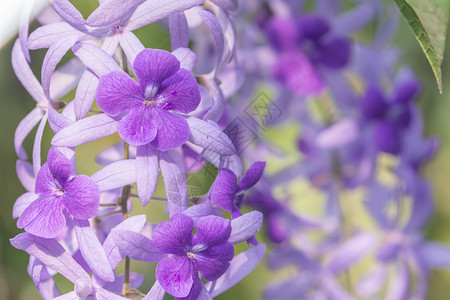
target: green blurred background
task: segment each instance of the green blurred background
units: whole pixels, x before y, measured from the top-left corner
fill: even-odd
[[[15,128],[23,117],[35,107],[35,103],[22,87],[13,72],[10,61],[12,40],[0,50],[0,130],[1,134],[0,151],[0,184],[1,198],[5,205],[0,211],[0,299],[40,299],[37,291],[27,273],[28,255],[11,247],[8,240],[21,232],[16,227],[11,215],[13,203],[24,191],[16,176],[15,169],[16,155],[14,151],[13,140]],[[420,101],[426,124],[426,136],[435,135],[441,139],[441,148],[437,156],[422,172],[431,182],[435,196],[435,215],[425,230],[426,237],[450,245],[450,201],[449,203],[450,187],[448,176],[450,170],[450,70],[447,66],[450,62],[450,46],[447,33],[447,49],[443,65],[444,93],[440,96],[431,70],[420,48],[406,24],[401,20],[399,29],[394,39],[396,45],[405,53],[401,62],[410,64],[423,82],[424,89]],[[230,291],[226,292],[216,299],[261,299],[261,292],[268,282],[279,274],[269,272],[263,262],[260,266]],[[101,167],[94,163],[94,152],[117,140],[114,136],[101,141],[78,147],[77,157],[86,159],[78,160],[79,172],[90,175]],[[434,271],[431,278],[428,299],[437,300],[450,299],[450,270],[448,271]],[[170,43],[167,32],[156,24],[136,32],[146,47],[169,49]],[[156,222],[167,218],[161,214],[163,208],[161,203],[150,203],[149,219]],[[32,57],[32,68],[40,79],[40,67],[45,51],[34,51]],[[153,274],[155,264],[132,263],[132,271]],[[95,7],[95,1],[82,0],[78,6],[86,17]],[[43,154],[47,153],[50,143],[51,131],[47,126],[43,141]],[[27,151],[31,152],[35,129],[25,143]],[[141,291],[147,291],[153,282],[153,278],[148,276]],[[134,215],[144,211],[136,202]],[[69,290],[71,286],[63,282],[62,291]],[[156,193],[163,193],[161,189]]]

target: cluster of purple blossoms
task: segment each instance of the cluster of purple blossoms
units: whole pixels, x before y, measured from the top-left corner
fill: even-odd
[[[302,0],[160,0],[105,0],[85,19],[69,0],[53,0],[37,18],[42,25],[28,35],[28,24],[23,24],[11,56],[16,76],[38,104],[17,127],[14,143],[18,157],[16,173],[27,192],[18,198],[12,211],[18,227],[26,230],[11,240],[13,246],[30,254],[28,272],[43,299],[164,299],[166,293],[178,299],[211,299],[236,285],[259,264],[265,253],[265,245],[255,237],[264,222],[267,242],[272,246],[266,257],[268,267],[275,270],[290,267],[292,276],[269,284],[262,294],[268,299],[363,299],[416,300],[425,299],[430,270],[450,266],[450,247],[427,240],[421,232],[433,212],[432,192],[419,170],[437,152],[437,139],[423,137],[422,117],[415,101],[421,85],[408,67],[397,68],[397,53],[388,46],[397,14],[385,16],[386,6],[377,0],[355,0],[351,10],[343,11],[341,0],[316,0],[313,9]],[[91,176],[77,174],[77,147],[115,134],[120,141],[99,152],[95,161],[103,167]],[[171,51],[145,48],[133,31],[159,21],[170,33]],[[131,272],[130,261],[156,263],[155,281],[151,288],[140,288],[144,276]],[[146,215],[134,215],[132,207],[141,204],[146,211],[153,200],[166,202],[164,220],[157,224]],[[212,167],[212,184],[201,183],[203,192],[196,194],[188,188],[191,177]],[[48,49],[42,64],[40,83],[30,68],[30,50]],[[373,45],[359,41],[354,35],[374,20],[378,20]],[[54,134],[46,162],[41,164],[41,140],[47,122]],[[73,291],[61,295],[53,277],[58,273],[74,284]],[[31,162],[23,146],[23,142],[38,123]],[[283,147],[282,135],[270,136],[270,132],[280,133],[294,129],[291,147]],[[164,184],[166,197],[155,197],[155,191]],[[372,263],[363,272],[355,271],[367,259]],[[64,64],[60,63],[68,51],[76,56]],[[241,243],[245,251],[236,254],[234,245]],[[254,94],[272,96],[250,101]],[[313,213],[304,205],[309,201],[315,208]],[[369,227],[361,219],[372,220]]]

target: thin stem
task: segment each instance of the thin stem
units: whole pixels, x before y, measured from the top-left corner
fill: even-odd
[[[167,198],[163,197],[153,197],[149,200],[163,201],[167,201]],[[139,198],[139,195],[135,193],[130,193],[130,196],[134,198]]]
[[[90,109],[89,112],[93,114],[103,114],[104,112],[100,110]]]
[[[127,185],[122,188],[122,194],[119,200],[120,200],[121,208],[124,220],[128,218],[128,214],[127,203],[131,193],[131,185]],[[124,281],[123,286],[123,294],[126,295],[130,293],[130,258],[127,256],[125,259]],[[129,146],[125,141],[124,143],[123,156],[124,160],[130,159],[129,158]]]

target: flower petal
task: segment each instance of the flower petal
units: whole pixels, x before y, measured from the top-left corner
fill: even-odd
[[[254,236],[258,232],[262,225],[263,219],[263,213],[256,211],[252,211],[232,220],[231,223],[232,231],[229,240],[230,243],[235,244],[245,241]]]
[[[141,234],[133,231],[127,230],[114,229],[111,233],[116,245],[118,248],[122,257],[127,256],[134,260],[141,261],[150,262],[154,262],[159,261],[167,256],[166,254],[162,253],[155,248],[153,241]]]
[[[89,68],[99,77],[115,71],[123,71],[114,59],[104,50],[92,44],[88,43],[76,43],[72,48],[73,53]]]
[[[227,211],[231,211],[233,207],[234,200],[237,189],[237,178],[235,174],[231,170],[227,169],[219,169],[216,179],[211,190],[211,201],[220,208]]]
[[[16,129],[14,139],[14,144],[16,153],[21,160],[26,160],[28,157],[23,146],[23,142],[28,135],[31,131],[39,122],[42,118],[44,114],[41,108],[37,107],[32,110],[19,124]]]
[[[16,172],[19,180],[25,189],[30,192],[35,190],[35,176],[34,174],[32,165],[26,161],[22,160],[17,160],[16,165]]]
[[[100,197],[99,194],[99,188],[97,184],[89,177],[85,175],[80,175],[75,177],[66,183],[64,192],[66,193],[63,198],[64,204],[69,213],[76,218],[83,219],[87,220],[94,217],[97,213],[99,206]]]
[[[171,45],[172,51],[180,47],[187,48],[189,43],[189,29],[186,17],[185,17],[184,13],[174,14],[169,16],[169,26],[171,41]]]
[[[54,147],[51,147],[48,154],[47,163],[53,178],[62,184],[64,184],[67,180],[71,174],[72,167],[70,162],[68,158],[58,150]]]
[[[120,45],[127,57],[129,61],[133,64],[137,55],[145,49],[144,45],[141,42],[132,32],[128,31],[124,31],[121,36],[120,39]]]
[[[158,148],[163,151],[177,148],[187,142],[190,134],[189,126],[185,118],[160,108],[154,108],[153,112],[157,126],[157,134]]]
[[[19,218],[17,224],[18,228],[24,228],[28,232],[34,235],[46,238],[53,238],[58,235],[66,224],[66,220],[62,211],[63,209],[63,203],[53,195],[43,194],[29,206],[25,210]]]
[[[137,6],[145,0],[111,0],[101,3],[99,7],[93,11],[86,21],[86,25],[94,27],[100,27],[110,25],[115,25],[116,23],[120,23],[121,19],[125,18],[129,15],[133,13]],[[116,8],[120,7],[120,9]]]
[[[96,182],[99,188],[100,192],[110,190],[134,183],[136,180],[136,164],[134,159],[127,160],[123,160],[112,163],[100,170],[93,174],[91,178]]]
[[[177,73],[163,81],[160,87],[160,91],[159,96],[164,99],[162,103],[168,104],[168,109],[178,111],[184,113],[188,113],[194,111],[198,107],[201,98],[198,84],[193,75],[188,71],[184,69],[180,69]]]
[[[197,61],[197,57],[194,52],[192,52],[189,48],[185,48],[179,47],[172,52],[173,56],[174,54],[180,62],[180,67],[189,71],[192,71]]]
[[[246,190],[250,188],[256,184],[262,176],[266,163],[267,162],[263,162],[259,161],[252,164],[245,174],[240,180],[238,185],[238,189],[241,190]]]
[[[156,248],[160,251],[164,253],[177,255],[178,256],[182,256],[186,254],[186,249],[192,245],[192,239],[194,227],[194,223],[192,219],[187,216],[183,214],[175,214],[170,218],[170,222],[164,221],[162,222],[154,229],[153,234],[154,244]]]
[[[48,163],[45,163],[41,168],[38,173],[36,177],[35,192],[37,194],[45,193],[49,193],[52,192],[54,187],[55,187],[54,182]]]
[[[28,38],[27,45],[28,49],[33,50],[44,48],[49,48],[57,41],[71,34],[80,33],[66,22],[57,22],[53,23],[39,27],[36,30],[32,32]]]
[[[84,28],[83,27],[86,22],[80,12],[67,0],[51,0],[50,2],[54,10],[68,23],[74,27],[78,29]]]
[[[100,77],[97,91],[96,100],[98,105],[103,111],[109,115],[115,116],[122,112],[139,106],[143,97],[142,92],[138,84],[129,76],[123,72],[116,71]]]
[[[14,204],[13,208],[13,212],[12,215],[14,219],[19,217],[30,204],[36,200],[40,196],[34,193],[28,192],[22,195],[18,198]]]
[[[230,237],[231,232],[232,230],[231,225],[231,221],[217,216],[207,216],[200,219],[197,224],[197,232],[194,237],[192,241],[195,251],[195,245],[200,244],[201,247],[208,247],[217,246],[226,243]]]
[[[85,117],[88,113],[95,99],[96,94],[99,80],[90,70],[86,70],[82,76],[79,82],[76,92],[74,100],[74,107],[77,119],[81,119]]]
[[[158,85],[162,83],[166,79],[175,74],[180,68],[180,63],[176,57],[172,54],[164,50],[154,49],[146,49],[137,55],[133,64],[133,68],[139,80],[140,85],[143,90],[149,85],[155,84]]]
[[[117,129],[120,136],[123,140],[129,144],[136,146],[144,145],[154,140],[157,134],[157,122],[156,117],[154,112],[157,108],[148,108],[143,105],[131,110],[126,116],[119,121],[118,129]]]
[[[163,260],[159,263],[156,269],[156,277],[159,282],[166,292],[176,297],[186,297],[189,293],[193,285],[193,277],[195,274],[192,262],[188,258],[184,257],[171,257]]]
[[[144,208],[150,200],[153,195],[156,188],[159,171],[157,150],[149,143],[149,144],[137,147],[136,162],[136,168],[137,190],[138,194]]]
[[[203,278],[208,281],[212,281],[216,280],[226,272],[230,265],[230,261],[233,259],[234,253],[234,249],[231,243],[226,243],[221,245],[209,248],[201,252],[195,253],[195,262],[198,269]]]
[[[165,291],[158,281],[157,279],[149,292],[143,299],[144,300],[162,300],[164,299]]]

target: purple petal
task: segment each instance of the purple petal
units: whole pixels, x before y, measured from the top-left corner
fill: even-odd
[[[44,48],[50,48],[54,43],[63,38],[69,35],[79,33],[79,31],[75,29],[71,26],[65,22],[56,22],[43,26],[39,27],[29,35],[27,45],[28,49],[32,50]]]
[[[32,155],[33,161],[33,165],[34,173],[37,174],[41,166],[41,145],[43,133],[48,117],[46,113],[42,118],[37,130],[36,133],[33,145],[33,151]]]
[[[209,29],[211,33],[215,43],[217,54],[217,69],[221,64],[224,52],[225,43],[223,31],[218,19],[214,14],[207,10],[204,9],[199,11],[200,16]]]
[[[16,165],[16,172],[19,180],[26,190],[30,192],[35,190],[35,177],[32,165],[29,163],[25,161],[21,160],[17,160]]]
[[[12,215],[14,219],[19,217],[30,204],[36,200],[36,199],[40,196],[34,193],[28,192],[19,197],[16,201],[13,208],[13,212]]]
[[[369,119],[377,119],[382,118],[388,109],[388,105],[382,92],[378,86],[373,85],[369,85],[366,90],[365,94],[360,103],[360,108],[362,113],[365,118]]]
[[[319,57],[319,61],[323,64],[329,68],[336,69],[341,68],[348,64],[351,56],[350,41],[345,38],[335,38],[324,45],[320,48]]]
[[[83,27],[86,22],[80,12],[67,0],[52,0],[50,2],[55,11],[68,23],[74,27],[79,28]]]
[[[384,286],[385,282],[388,277],[387,268],[383,266],[379,266],[368,272],[369,273],[360,279],[357,285],[356,289],[359,295],[365,298],[369,298],[374,296],[382,290]]]
[[[90,276],[83,269],[57,241],[53,239],[46,239],[31,235],[27,233],[23,233],[10,240],[11,244],[18,249],[23,250],[43,263],[55,271],[59,273],[74,283],[75,283],[80,279],[90,280]]]
[[[376,148],[381,151],[389,153],[394,154],[394,155],[399,153],[401,149],[401,138],[397,128],[393,124],[383,121],[379,122],[375,125],[373,135]]]
[[[190,72],[184,69],[180,69],[177,73],[163,81],[160,87],[161,92],[159,92],[159,96],[163,98],[165,103],[169,104],[169,109],[181,112],[186,114],[193,111],[198,107],[201,98],[198,83]]]
[[[172,51],[180,47],[187,48],[189,43],[189,29],[186,17],[185,17],[184,13],[177,13],[179,14],[169,15],[169,26],[171,41],[171,45]]]
[[[211,2],[221,7],[226,10],[232,11],[237,9],[238,5],[238,0],[211,0]]]
[[[330,299],[349,300],[356,300],[353,296],[348,293],[341,285],[334,276],[327,274],[326,275],[322,275],[321,279],[322,281],[323,290],[329,295]]]
[[[186,0],[182,1],[176,0],[161,0],[157,2],[151,2],[147,1],[138,7],[131,17],[126,27],[127,30],[131,31],[162,19],[189,9],[204,2],[204,0]]]
[[[360,135],[359,126],[355,120],[349,118],[347,119],[343,119],[320,132],[316,138],[317,145],[323,148],[328,149],[335,149],[340,148],[351,142],[355,141]]]
[[[264,254],[265,250],[265,244],[259,244],[235,256],[231,262],[229,267],[225,273],[217,280],[212,292],[212,296],[214,297],[224,292],[232,287],[240,281],[246,276],[258,265],[262,258]],[[209,283],[206,288],[209,289],[210,285]]]
[[[144,300],[162,300],[164,299],[165,291],[158,281],[157,279],[149,292],[143,299]]]
[[[210,94],[210,96],[213,101],[213,105],[203,117],[204,120],[210,120],[218,123],[220,119],[223,115],[225,106],[225,100],[222,92],[219,88],[214,78],[216,77],[210,77],[205,80],[204,84],[208,90]]]
[[[11,55],[13,69],[17,77],[27,91],[33,98],[33,99],[39,103],[42,102],[46,102],[47,100],[44,94],[42,87],[34,75],[23,53],[21,45],[19,41],[17,40],[14,45]]]
[[[158,265],[156,269],[156,277],[159,282],[166,292],[176,297],[186,297],[191,290],[193,283],[193,276],[196,276],[194,270],[192,262],[188,258],[184,257],[178,257],[174,256],[174,257],[163,259]]]
[[[233,207],[235,195],[237,191],[237,178],[235,174],[231,170],[227,169],[220,169],[211,190],[211,201],[220,208],[227,211],[231,211]]]
[[[232,220],[231,223],[232,232],[228,241],[232,244],[236,244],[247,240],[255,235],[260,229],[262,225],[263,219],[263,214],[257,211],[252,211]]]
[[[193,52],[188,48],[181,48],[181,47],[176,49],[172,52],[173,56],[174,54],[180,62],[180,67],[189,71],[192,71],[197,61],[197,57],[194,52]]]
[[[230,243],[226,243],[221,245],[212,247],[200,252],[194,253],[195,257],[195,263],[200,273],[204,279],[208,281],[212,281],[216,280],[223,275],[230,265],[230,261],[233,259],[234,253],[234,248]]]
[[[109,282],[114,281],[115,276],[112,268],[109,262],[104,250],[89,223],[89,221],[85,220],[74,219],[74,227],[77,240],[81,253],[86,262],[89,266],[95,275],[100,277],[101,279]]]
[[[76,92],[74,102],[75,108],[75,112],[77,119],[81,119],[85,117],[88,113],[95,99],[98,84],[99,80],[90,70],[86,70],[80,80]]]
[[[123,140],[129,144],[136,146],[144,145],[154,140],[157,134],[157,117],[155,112],[156,108],[150,108],[143,105],[131,110],[125,117],[120,120],[117,130],[120,136]]]
[[[42,67],[41,78],[43,90],[46,97],[50,100],[50,88],[51,78],[54,72],[57,65],[70,48],[76,43],[79,37],[79,34],[70,34],[62,39],[58,40],[50,47],[45,56]]]
[[[120,45],[127,57],[129,61],[133,64],[137,55],[145,49],[144,45],[141,42],[132,32],[128,31],[124,31],[121,36],[120,41]]]
[[[250,167],[245,174],[240,180],[238,185],[238,189],[241,190],[246,190],[250,188],[256,184],[260,179],[263,173],[266,163],[267,162],[254,162]]]
[[[63,203],[53,195],[49,195],[43,194],[38,199],[28,206],[19,218],[17,224],[17,228],[24,228],[28,232],[34,235],[46,238],[53,238],[58,235],[66,224],[66,220],[62,211],[63,209]]]
[[[410,299],[411,279],[410,280],[409,270],[404,261],[398,261],[396,265],[397,269],[392,278],[389,282],[389,286],[385,298],[387,300],[397,300]]]
[[[180,167],[170,155],[169,153],[165,152],[160,152],[160,166],[163,179],[165,187],[168,203],[169,211],[171,215],[183,212],[188,208],[187,181],[185,170]]]
[[[16,153],[20,159],[25,160],[28,158],[26,153],[23,147],[23,142],[28,135],[31,131],[39,122],[43,118],[44,113],[41,108],[35,108],[23,119],[21,121],[17,127],[14,138],[14,144]]]
[[[55,185],[48,163],[45,163],[41,168],[38,173],[36,177],[36,183],[35,188],[34,190],[36,194],[47,193],[52,193]]]
[[[137,6],[145,0],[111,0],[100,4],[100,5],[97,9],[93,11],[91,15],[87,18],[86,23],[89,26],[96,27],[100,27],[108,25],[114,25],[119,22],[124,18],[133,13]],[[116,8],[120,7],[120,9]]]
[[[217,246],[223,244],[229,240],[232,228],[231,227],[231,221],[217,216],[207,216],[200,219],[197,224],[197,232],[194,237],[192,241],[195,249],[195,245],[199,244],[203,247],[210,247]]]
[[[82,219],[86,220],[94,217],[97,213],[99,206],[100,197],[99,194],[99,186],[95,183],[93,179],[85,175],[79,175],[81,176],[76,176],[65,184],[65,195],[63,198],[64,204],[69,213],[76,218]]]
[[[197,224],[198,220],[203,217],[209,216],[209,215],[213,214],[211,203],[209,201],[204,203],[195,205],[190,207],[182,213],[193,219],[195,224]]]
[[[117,130],[117,126],[118,122],[105,114],[98,115],[94,115],[83,119],[70,126],[64,128],[55,135],[52,140],[52,145],[57,146],[73,147],[99,139],[115,133]]]
[[[133,69],[138,77],[141,88],[145,90],[147,86],[152,85],[157,85],[161,84],[164,80],[175,74],[180,68],[180,63],[176,57],[172,54],[164,50],[154,49],[146,49],[137,55],[133,64]]]
[[[174,214],[170,219],[170,223],[166,221],[161,222],[154,230],[153,233],[154,244],[157,249],[163,253],[171,254],[179,256],[184,256],[187,248],[191,246],[194,227],[194,223],[192,219],[187,216],[183,214]]]
[[[189,139],[190,142],[196,145],[201,147],[212,151],[217,153],[221,155],[228,156],[236,153],[235,147],[229,138],[214,122],[209,120],[207,121],[199,119],[194,117],[189,117],[187,121],[189,125],[191,133]]]
[[[98,300],[125,300],[130,299],[127,297],[123,297],[121,296],[104,289],[100,287],[97,287],[96,298]]]
[[[150,144],[145,145],[137,147],[136,162],[136,168],[137,188],[138,194],[144,208],[150,200],[153,195],[156,188],[157,181],[159,172],[157,150]]]
[[[54,147],[51,147],[48,154],[47,163],[48,166],[53,178],[62,184],[65,183],[71,174],[72,167],[70,162],[68,158],[58,150]]]
[[[157,107],[153,108],[153,112],[157,126],[157,134],[158,148],[162,151],[166,151],[170,149],[175,149],[187,142],[190,135],[189,125],[185,118],[178,115]]]
[[[76,43],[72,48],[73,53],[89,68],[99,77],[115,71],[123,71],[119,66],[115,60],[104,50],[92,44],[88,43]]]
[[[48,109],[48,119],[49,125],[55,134],[56,133],[57,133],[62,129],[71,125],[75,123],[72,119],[69,118],[64,115],[59,113],[51,106]]]
[[[148,262],[155,262],[161,260],[167,256],[166,254],[162,253],[155,248],[153,241],[141,234],[133,231],[127,230],[114,229],[111,233],[116,245],[117,246],[122,257],[127,256],[134,260]]]
[[[100,77],[96,97],[98,106],[106,113],[113,116],[117,115],[123,111],[138,107],[141,103],[143,98],[142,92],[138,84],[129,76],[125,73],[116,71]]]
[[[430,242],[426,242],[417,249],[425,261],[428,268],[432,269],[436,269],[447,268],[450,264],[450,248],[446,245],[438,243]]]
[[[122,160],[111,164],[105,167],[94,174],[90,177],[97,183],[100,192],[110,190],[134,183],[136,180],[136,164],[134,159],[127,160]]]
[[[60,295],[60,294],[54,280],[49,274],[47,269],[45,265],[37,259],[32,256],[30,256],[28,268],[28,273],[32,279],[38,290],[41,296],[45,299],[53,299]]]

